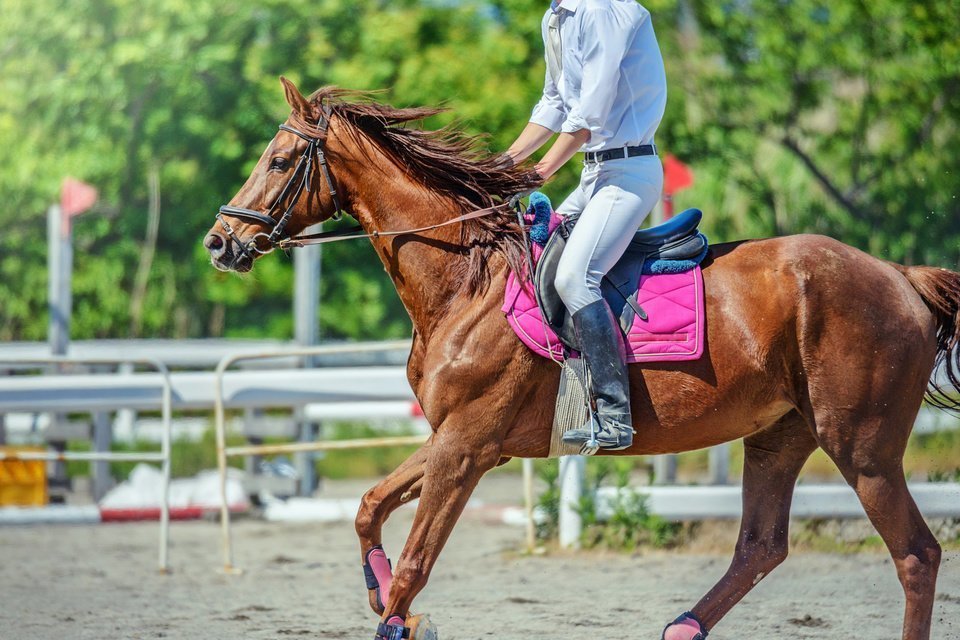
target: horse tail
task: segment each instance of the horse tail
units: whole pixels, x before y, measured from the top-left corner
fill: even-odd
[[[946,269],[929,267],[906,267],[895,265],[907,279],[933,313],[937,323],[937,352],[935,368],[927,391],[926,398],[929,404],[935,407],[949,411],[960,412],[960,274]],[[946,384],[938,383],[938,375],[941,371],[946,378]]]

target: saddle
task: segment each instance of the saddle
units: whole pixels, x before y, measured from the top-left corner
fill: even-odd
[[[624,334],[628,333],[637,317],[647,321],[647,314],[637,301],[640,278],[645,271],[645,265],[675,262],[679,265],[694,260],[698,262],[707,251],[707,239],[697,230],[703,214],[697,209],[688,209],[662,225],[637,231],[626,252],[602,280],[601,293],[617,318]],[[578,220],[574,217],[564,220],[551,235],[537,264],[534,280],[535,295],[544,319],[568,349],[580,351],[571,319],[554,286],[557,268],[568,238]]]

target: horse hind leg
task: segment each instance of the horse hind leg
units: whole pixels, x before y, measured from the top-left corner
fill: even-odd
[[[908,489],[902,465],[902,458],[912,418],[897,419],[888,416],[858,422],[856,430],[845,438],[828,438],[818,435],[822,446],[837,465],[846,480],[855,491],[868,517],[886,545],[893,559],[905,596],[905,609],[902,640],[926,640],[930,638],[937,577],[941,556],[941,547],[927,526]],[[833,421],[821,418],[818,424],[818,434],[835,434]]]
[[[898,466],[896,470],[877,476],[872,476],[860,473],[852,484],[871,521],[884,541],[893,559],[906,598],[903,631],[903,640],[928,640],[930,636],[938,570],[941,558],[941,547],[929,529],[909,492],[902,467]]]
[[[665,629],[663,640],[695,640],[700,633],[712,628],[758,583],[786,558],[788,551],[788,532],[790,508],[796,480],[804,463],[818,446],[810,428],[798,413],[792,411],[769,428],[746,438],[743,480],[743,512],[738,543],[730,566],[724,576],[696,605],[689,614],[683,615]]]

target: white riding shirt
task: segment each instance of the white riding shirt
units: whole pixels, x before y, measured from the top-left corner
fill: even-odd
[[[542,98],[534,108],[530,121],[553,131],[571,133],[586,129],[592,135],[581,151],[595,151],[652,143],[666,107],[666,78],[663,61],[648,10],[633,0],[555,0],[542,19],[542,34],[547,50],[548,66]],[[556,37],[551,44],[550,23],[553,14],[559,25],[561,59],[553,64],[554,72],[560,75],[556,82],[551,75],[550,48],[557,45]]]

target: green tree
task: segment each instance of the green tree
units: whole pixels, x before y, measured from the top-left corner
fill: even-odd
[[[283,73],[307,90],[327,84],[385,91],[379,98],[399,105],[444,104],[451,110],[425,124],[431,128],[457,122],[471,134],[487,134],[491,150],[503,150],[522,127],[540,92],[544,69],[539,30],[544,0],[442,2],[438,0],[242,0],[226,4],[207,0],[93,0],[86,2],[6,0],[0,25],[0,202],[0,339],[43,339],[46,330],[45,213],[66,174],[82,178],[101,190],[101,204],[76,221],[74,336],[80,338],[142,336],[291,336],[291,264],[282,256],[269,256],[246,278],[212,270],[200,243],[217,207],[237,191],[286,110],[276,78]],[[878,0],[873,2],[648,0],[669,73],[669,103],[657,144],[695,167],[697,184],[678,198],[680,206],[701,206],[707,213],[706,227],[715,241],[806,231],[825,232],[886,258],[956,267],[960,261],[960,212],[957,194],[960,51],[949,3]],[[407,334],[409,323],[376,256],[365,243],[345,243],[324,248],[322,332],[328,337],[377,338]],[[158,176],[161,213],[154,256],[140,297],[138,272],[149,242],[150,175]],[[545,190],[559,200],[578,180],[573,162]]]
[[[539,41],[530,41],[476,3],[447,7],[418,2],[276,0],[255,2],[97,0],[91,3],[10,0],[0,29],[0,190],[5,204],[0,219],[8,231],[0,240],[0,339],[42,339],[45,332],[45,209],[56,197],[61,177],[72,174],[97,186],[102,198],[96,210],[76,220],[74,337],[266,335],[285,338],[293,333],[289,302],[291,267],[281,256],[266,257],[248,278],[218,273],[208,266],[200,241],[218,206],[237,190],[286,111],[276,78],[285,73],[307,89],[331,83],[358,89],[388,89],[381,98],[399,104],[446,104],[452,110],[427,126],[442,126],[456,118],[472,133],[498,132],[490,145],[503,149],[522,124],[535,96]],[[407,319],[372,250],[360,242],[329,247],[324,253],[323,330],[326,335],[366,338],[407,334]],[[159,172],[161,215],[157,247],[137,321],[133,288],[147,233],[148,175]]]
[[[682,113],[675,115],[670,139],[677,151],[707,164],[707,189],[736,194],[732,202],[748,211],[757,231],[764,235],[812,231],[827,233],[889,260],[957,267],[960,261],[960,202],[956,198],[960,139],[960,45],[955,37],[956,9],[946,2],[901,3],[896,0],[836,3],[813,0],[715,2],[689,0],[696,19],[677,31],[682,46],[676,50],[685,72],[673,74],[673,93],[682,92]]]

